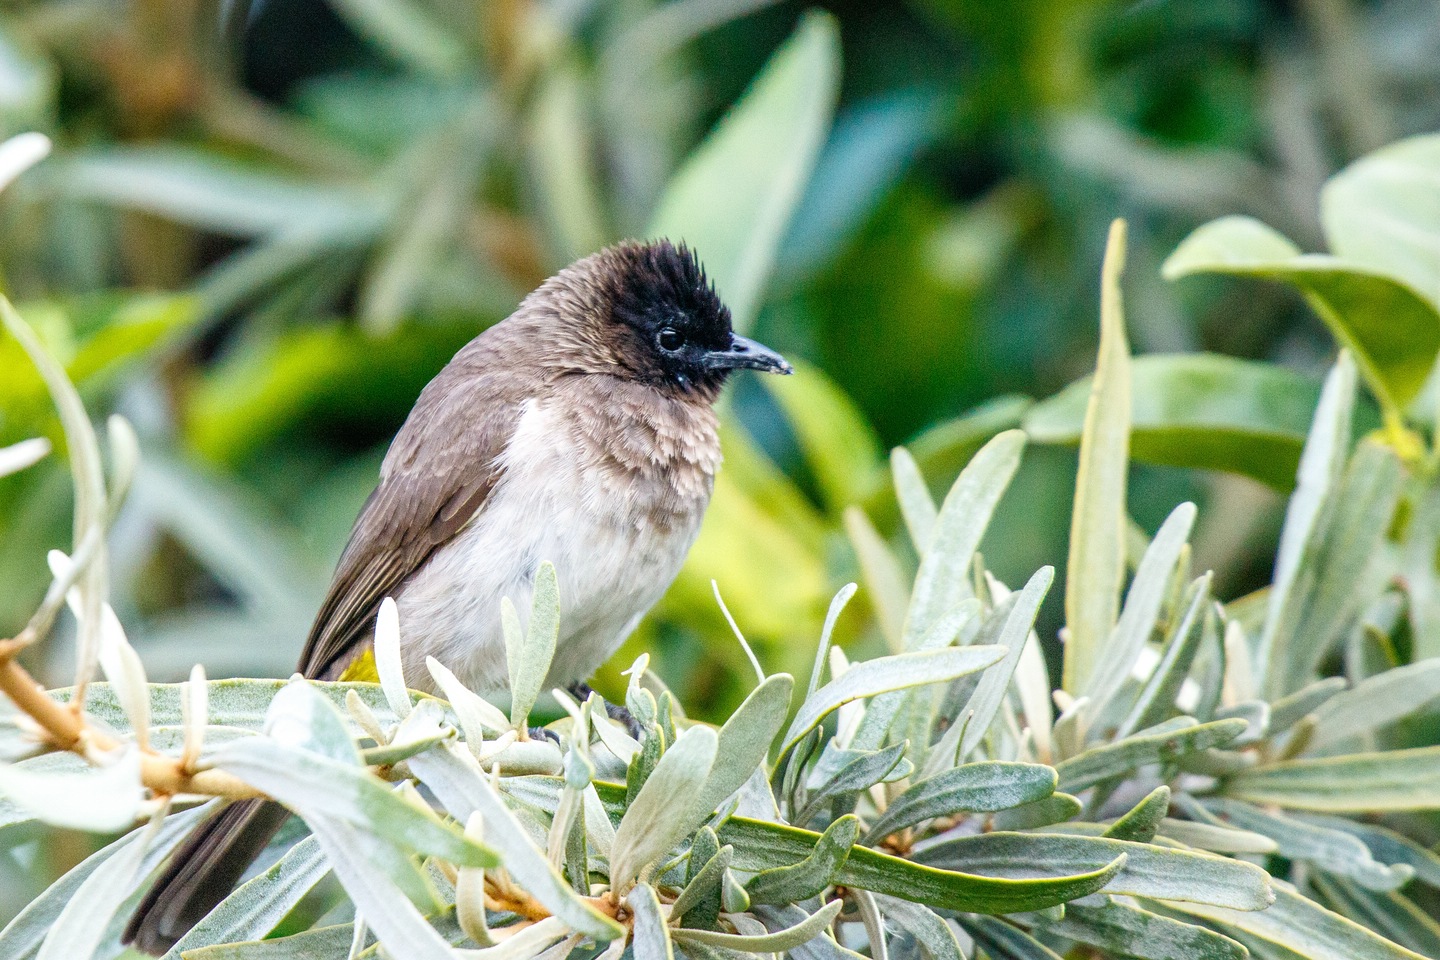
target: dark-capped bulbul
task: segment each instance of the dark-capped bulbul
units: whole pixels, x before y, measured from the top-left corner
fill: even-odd
[[[557,687],[584,680],[613,653],[672,582],[697,534],[721,458],[713,404],[730,374],[738,369],[790,373],[782,356],[732,331],[731,317],[691,250],[663,241],[613,246],[567,267],[526,297],[513,314],[476,337],[426,386],[386,454],[378,486],[361,510],[300,658],[299,673],[316,679],[337,679],[370,649],[378,608],[387,595],[398,603],[405,676],[419,689],[428,689],[427,655],[435,657],[481,694],[503,693],[508,681],[500,614],[502,596],[528,611],[537,566],[553,561],[561,589],[561,632],[548,684]],[[162,954],[225,897],[289,814],[272,800],[232,802],[202,823],[183,844],[131,919],[124,940],[147,952]]]

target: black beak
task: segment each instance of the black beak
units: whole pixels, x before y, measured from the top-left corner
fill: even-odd
[[[745,369],[784,374],[794,373],[791,365],[779,354],[767,347],[743,336],[733,335],[729,350],[707,352],[704,357],[705,366],[710,370]]]

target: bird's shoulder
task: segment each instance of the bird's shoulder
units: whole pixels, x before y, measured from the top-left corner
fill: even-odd
[[[326,676],[346,660],[356,638],[368,632],[381,600],[395,593],[406,578],[465,526],[495,489],[502,471],[501,458],[515,431],[534,386],[519,367],[477,338],[428,384],[396,436],[382,464],[380,482],[362,508],[313,625],[299,666],[308,676]]]

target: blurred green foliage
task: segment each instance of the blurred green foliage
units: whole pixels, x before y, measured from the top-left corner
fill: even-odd
[[[828,4],[829,16],[775,0],[495,0],[306,0],[287,3],[201,0],[13,0],[0,13],[0,134],[40,128],[57,140],[57,155],[13,187],[0,207],[0,264],[5,286],[68,366],[94,411],[122,410],[141,430],[146,471],[115,533],[116,604],[157,680],[176,677],[200,659],[212,674],[286,674],[383,450],[423,384],[463,344],[564,263],[622,237],[666,232],[694,242],[742,323],[801,363],[801,375],[782,383],[739,382],[726,419],[726,465],[704,533],[683,576],[637,638],[687,705],[719,716],[737,700],[737,651],[711,598],[711,578],[772,669],[801,669],[798,638],[815,636],[834,588],[860,574],[850,541],[898,533],[884,450],[905,441],[939,493],[986,438],[1019,423],[1058,446],[1031,451],[983,546],[990,566],[1009,580],[1063,555],[1082,392],[1029,407],[1091,369],[1103,224],[1118,214],[1131,220],[1130,332],[1137,360],[1134,454],[1153,463],[1235,469],[1263,482],[1151,466],[1135,471],[1129,511],[1148,530],[1176,500],[1225,498],[1227,510],[1201,510],[1195,565],[1220,571],[1216,594],[1231,598],[1267,580],[1282,489],[1288,486],[1333,340],[1297,294],[1255,283],[1161,281],[1160,262],[1197,225],[1219,214],[1251,214],[1309,250],[1325,242],[1317,196],[1326,178],[1369,150],[1440,121],[1440,29],[1426,0],[1153,2],[928,0]],[[0,557],[0,633],[23,619],[44,587],[40,550],[66,542],[69,486],[57,461],[0,482],[0,540],[33,546]],[[54,430],[37,381],[10,344],[0,344],[0,443]],[[886,623],[857,604],[840,623],[839,641],[879,649]],[[1237,427],[1222,438],[1146,429],[1188,415],[1202,426],[1212,414]],[[40,675],[70,658],[56,649],[34,651]],[[1187,366],[1185,403],[1166,387],[1175,366]],[[1039,633],[1053,638],[1062,612],[1052,598]]]

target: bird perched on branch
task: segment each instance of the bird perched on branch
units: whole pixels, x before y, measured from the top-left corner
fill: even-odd
[[[316,679],[343,679],[369,656],[377,610],[387,595],[398,603],[406,677],[425,689],[425,657],[434,656],[480,693],[501,693],[508,682],[499,608],[502,596],[528,612],[536,567],[553,561],[561,588],[561,633],[548,683],[558,686],[584,680],[613,653],[673,580],[697,534],[720,459],[714,403],[729,375],[737,369],[790,373],[784,358],[733,331],[730,316],[691,250],[663,241],[620,244],[585,258],[543,283],[509,317],[469,342],[425,388],[383,460],[380,483],[361,511],[300,657],[299,672]],[[161,954],[224,898],[289,814],[271,800],[233,802],[201,824],[177,852],[130,922],[124,939],[141,950]]]

